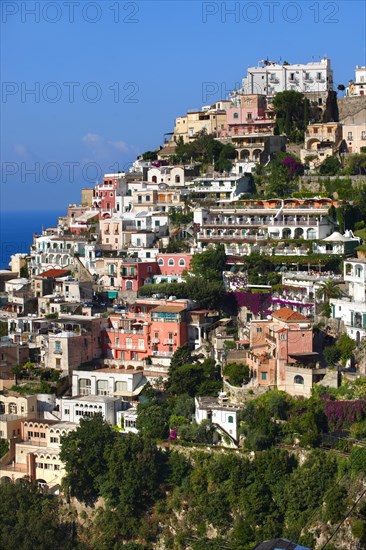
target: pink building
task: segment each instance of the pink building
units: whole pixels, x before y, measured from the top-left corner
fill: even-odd
[[[240,100],[240,106],[236,107],[231,107],[227,109],[227,128],[218,133],[220,137],[225,137],[235,135],[241,135],[257,133],[272,133],[275,124],[275,120],[271,118],[267,108],[266,96],[262,95],[243,95]]]
[[[105,357],[125,361],[141,361],[149,356],[169,361],[176,349],[188,342],[187,313],[187,301],[183,300],[170,301],[172,300],[137,299],[135,303],[130,306],[128,312],[119,314],[115,313],[109,317],[110,326],[103,334],[102,344]]]
[[[166,276],[174,276],[181,277],[184,271],[190,269],[190,263],[192,258],[191,254],[180,253],[172,254],[165,253],[161,253],[156,256],[159,267],[159,274]]]
[[[313,352],[313,334],[312,325],[306,317],[288,308],[284,307],[273,313],[271,320],[252,321],[250,325],[250,354],[253,360],[249,366],[254,370],[258,385],[267,385],[276,386],[281,390],[286,390],[286,366],[301,363],[307,363],[315,358],[317,354]]]
[[[103,184],[96,184],[93,194],[93,207],[100,209],[99,219],[105,219],[111,217],[116,206],[116,190],[121,186],[122,182],[122,174],[106,174],[103,179]]]
[[[140,262],[133,258],[125,258],[121,265],[121,287],[122,291],[131,291],[136,292],[145,284],[152,283],[152,279],[159,271],[158,263],[155,260]]]

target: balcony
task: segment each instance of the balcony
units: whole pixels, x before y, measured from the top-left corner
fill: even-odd
[[[158,338],[153,338],[152,341],[153,344],[158,344],[160,341],[160,339]]]
[[[172,357],[174,352],[164,351],[152,351],[152,355],[155,357]]]
[[[62,355],[63,353],[64,352],[60,349],[55,349],[54,348],[53,353],[57,355]]]
[[[173,345],[175,344],[175,340],[173,339],[171,339],[167,338],[169,339],[164,339],[164,345]]]

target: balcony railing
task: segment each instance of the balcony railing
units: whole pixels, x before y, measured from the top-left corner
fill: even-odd
[[[153,351],[152,354],[154,356],[168,357],[172,357],[173,356],[173,352],[165,351]]]
[[[164,339],[164,345],[174,345],[175,343],[174,339],[171,339],[167,338],[169,339]]]

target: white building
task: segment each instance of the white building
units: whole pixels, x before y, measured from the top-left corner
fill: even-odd
[[[71,235],[65,236],[43,235],[35,238],[35,243],[31,248],[31,254],[30,267],[33,275],[37,275],[45,271],[52,269],[67,269],[74,270],[77,262],[74,256],[83,257],[85,253],[85,247],[87,243],[85,237]]]
[[[361,339],[366,335],[366,259],[358,259],[345,260],[344,265],[344,281],[348,283],[349,287],[348,292],[349,296],[341,299],[331,299],[330,302],[332,309],[332,318],[337,319],[344,323],[347,334],[359,344]]]
[[[221,397],[195,397],[195,421],[199,424],[205,420],[210,420],[214,426],[219,432],[223,432],[223,435],[228,435],[236,444],[239,438],[238,427],[238,413],[241,408],[228,402],[225,394]]]
[[[82,396],[101,396],[118,397],[125,401],[130,401],[138,396],[146,383],[146,379],[142,371],[138,371],[131,369],[127,369],[104,368],[92,371],[74,370],[72,380],[72,394]]]
[[[137,415],[137,410],[135,407],[131,407],[126,410],[122,410],[117,412],[116,418],[117,418],[116,424],[126,433],[133,433],[137,434],[138,432],[136,427]]]
[[[211,198],[217,201],[224,202],[231,202],[239,199],[240,195],[249,191],[249,179],[243,175],[240,176],[232,175],[231,176],[221,177],[205,177],[195,178],[191,183],[186,185],[186,189],[181,195],[189,195],[193,198],[202,199],[207,199]]]
[[[362,96],[366,95],[366,66],[356,66],[355,71],[355,80],[351,80],[348,87],[346,89],[346,96]]]
[[[116,425],[116,415],[123,407],[121,398],[115,397],[97,395],[89,395],[87,396],[79,396],[67,397],[60,399],[60,410],[62,422],[70,422],[79,423],[81,418],[86,418],[94,416],[96,414],[101,414],[104,420],[113,425]]]
[[[273,96],[277,93],[287,90],[294,90],[304,93],[319,93],[331,91],[333,88],[333,73],[329,59],[324,58],[317,62],[311,62],[304,64],[289,64],[266,61],[260,62],[258,67],[249,67],[247,75],[242,81],[241,94],[263,94],[269,96]]]

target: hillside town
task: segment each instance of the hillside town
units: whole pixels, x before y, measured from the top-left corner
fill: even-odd
[[[0,481],[33,480],[48,494],[64,495],[66,479],[77,499],[63,441],[71,441],[87,421],[109,425],[122,441],[139,433],[153,436],[161,448],[199,447],[208,452],[260,451],[274,446],[296,450],[317,447],[351,455],[360,449],[366,455],[366,66],[357,66],[343,97],[338,98],[330,58],[301,64],[278,63],[267,60],[249,68],[241,87],[215,103],[177,117],[173,131],[165,134],[161,146],[138,156],[128,172],[108,173],[94,187],[81,189],[80,204],[70,204],[55,227],[44,227],[41,234],[34,234],[30,252],[11,255],[9,269],[0,271]],[[261,542],[252,532],[248,536],[258,550],[273,548],[321,548],[326,539],[312,530],[310,543],[302,530],[293,527],[293,539],[280,547],[281,531],[275,537],[269,528],[267,539],[278,539],[277,546],[270,546],[263,531]],[[352,422],[335,423],[332,406],[336,403],[358,408]],[[362,548],[366,538],[366,527],[360,535],[348,525],[348,543],[333,548]],[[294,420],[301,407],[302,419],[314,413],[311,429]],[[327,427],[319,422],[319,410],[310,407],[320,402]],[[260,405],[272,402],[272,413],[264,413]],[[191,547],[182,538],[181,548]],[[274,400],[281,402],[276,414]]]

